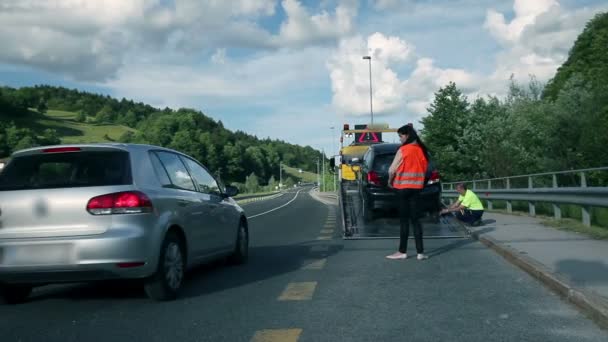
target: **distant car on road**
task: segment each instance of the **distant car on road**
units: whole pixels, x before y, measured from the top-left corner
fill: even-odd
[[[247,221],[243,210],[231,197],[239,193],[235,187],[221,185],[204,166],[191,157],[172,150],[154,146],[129,144],[87,144],[35,148],[16,152],[0,175],[0,291],[6,302],[13,303],[24,301],[34,286],[51,283],[119,279],[141,279],[147,294],[153,299],[166,300],[175,298],[182,285],[185,271],[198,264],[214,259],[228,257],[236,264],[247,261],[249,236]]]
[[[361,165],[361,192],[363,216],[365,221],[371,221],[377,214],[379,210],[398,209],[398,201],[395,190],[388,187],[388,171],[397,151],[402,144],[388,143],[371,145],[360,163]],[[419,205],[422,212],[427,213],[436,218],[441,208],[441,193],[440,174],[431,158],[426,176],[427,182],[421,192]]]

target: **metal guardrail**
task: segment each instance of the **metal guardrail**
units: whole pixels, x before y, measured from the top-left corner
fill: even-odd
[[[259,194],[254,194],[239,196],[234,197],[235,200],[243,200],[247,199],[258,198],[267,197],[280,194],[280,192],[275,192],[271,193]]]
[[[591,226],[591,207],[608,207],[608,187],[602,186],[588,186],[588,173],[593,172],[599,172],[608,171],[608,167],[594,168],[551,172],[486,179],[446,183],[442,183],[442,197],[451,199],[459,197],[454,186],[459,183],[473,184],[472,188],[481,200],[486,200],[488,209],[493,209],[493,200],[506,200],[507,210],[510,214],[513,210],[512,201],[528,201],[529,211],[530,216],[536,216],[536,203],[540,202],[552,204],[555,219],[562,219],[560,204],[569,204],[581,206],[582,219],[583,225]],[[580,181],[578,186],[572,186],[560,187],[558,181],[559,175],[575,175]],[[551,186],[534,187],[536,178],[551,176]],[[527,187],[515,187],[512,181],[527,178]],[[502,187],[496,187],[497,183],[501,183]],[[540,182],[545,184],[548,182]]]

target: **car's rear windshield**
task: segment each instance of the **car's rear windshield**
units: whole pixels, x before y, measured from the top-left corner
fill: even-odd
[[[392,153],[388,154],[380,154],[375,156],[373,166],[373,170],[379,173],[388,173],[389,168],[395,156],[395,153]]]
[[[132,184],[129,162],[129,156],[127,152],[119,151],[81,151],[83,152],[59,153],[28,155],[13,158],[0,175],[0,191],[34,189],[65,188],[99,186],[123,185]]]

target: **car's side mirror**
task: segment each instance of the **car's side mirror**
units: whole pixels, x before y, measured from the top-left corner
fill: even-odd
[[[238,195],[239,191],[237,187],[231,186],[226,186],[225,189],[224,196],[227,197],[233,197],[237,195]]]

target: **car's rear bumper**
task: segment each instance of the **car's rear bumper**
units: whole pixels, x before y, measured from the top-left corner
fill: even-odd
[[[380,188],[368,188],[366,192],[369,202],[373,209],[379,209],[386,210],[398,208],[399,204],[396,191]],[[441,187],[429,186],[421,191],[419,204],[421,210],[428,211],[436,211],[440,209],[440,201]]]
[[[132,227],[124,230],[111,230],[101,235],[64,239],[60,238],[20,239],[0,239],[0,283],[18,283],[39,284],[61,282],[73,282],[123,278],[128,279],[148,277],[156,271],[158,248],[153,248],[154,243],[150,236],[142,229]]]

